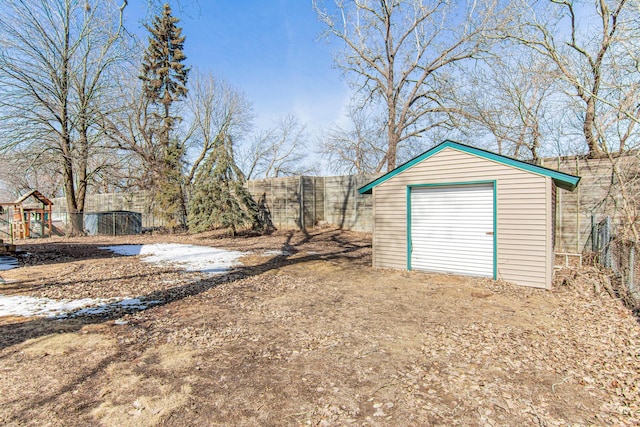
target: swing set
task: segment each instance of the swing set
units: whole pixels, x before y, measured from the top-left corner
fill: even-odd
[[[0,239],[4,236],[10,236],[12,243],[14,239],[24,239],[32,237],[51,237],[53,228],[52,223],[52,209],[53,203],[41,193],[37,190],[33,190],[13,202],[0,202]]]

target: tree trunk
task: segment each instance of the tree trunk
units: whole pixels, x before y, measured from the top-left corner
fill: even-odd
[[[89,145],[87,121],[85,117],[81,117],[79,125],[80,132],[79,141],[80,150],[79,161],[77,167],[78,185],[76,197],[77,207],[79,212],[84,213],[85,201],[88,182],[88,177],[87,173],[89,153]]]
[[[69,155],[65,155],[64,168],[63,174],[64,180],[67,209],[69,215],[70,235],[75,236],[82,234],[83,228],[83,218],[82,211],[78,210],[78,206],[75,191],[73,171],[72,161]],[[69,144],[67,140],[65,144]]]
[[[387,172],[395,169],[397,160],[397,149],[399,137],[391,128],[388,132],[389,144],[388,142],[387,163]]]
[[[397,148],[400,138],[399,132],[399,127],[395,120],[397,120],[396,113],[396,108],[392,91],[390,88],[387,92],[387,97],[388,119],[387,124],[388,144],[388,148],[386,156],[387,160],[387,172],[395,169],[397,158]],[[393,71],[392,68],[389,72],[389,81],[393,82]],[[389,87],[392,87],[390,83]]]
[[[602,154],[602,150],[601,150],[594,132],[596,112],[595,103],[595,97],[590,97],[587,101],[587,107],[585,113],[585,117],[583,126],[583,130],[586,142],[589,150],[588,155],[591,157],[597,157]]]
[[[69,131],[71,121],[69,117],[69,94],[71,45],[70,40],[70,18],[71,14],[68,9],[65,14],[64,41],[62,52],[62,62],[59,80],[60,86],[60,125],[61,129],[60,136],[60,146],[63,156],[64,171],[63,172],[67,209],[70,216],[70,235],[75,236],[82,234],[83,230],[83,223],[82,212],[78,208],[75,190],[72,147],[71,142],[71,137]]]

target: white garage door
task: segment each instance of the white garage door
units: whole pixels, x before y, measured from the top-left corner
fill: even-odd
[[[494,198],[493,183],[492,184],[472,185],[422,187],[411,187],[411,269],[467,275],[493,277],[494,253]]]

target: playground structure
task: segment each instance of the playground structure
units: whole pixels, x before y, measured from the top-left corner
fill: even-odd
[[[53,203],[41,193],[36,190],[32,190],[13,202],[0,202],[0,239],[8,235],[12,243],[14,239],[23,239],[33,237],[51,237],[53,228],[52,223],[52,209]]]

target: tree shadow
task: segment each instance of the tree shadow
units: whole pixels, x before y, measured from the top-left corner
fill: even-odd
[[[30,280],[22,280],[14,282],[9,281],[4,284],[1,291],[25,291],[26,286],[28,286],[32,289],[40,289],[59,288],[76,285],[79,282],[77,280],[55,281],[50,281],[43,284],[39,283],[35,284]],[[176,268],[160,268],[160,270],[156,270],[153,272],[125,275],[116,277],[89,279],[82,279],[82,283],[87,284],[108,284],[112,282],[116,282],[126,280],[131,280],[147,278],[152,281],[158,272],[162,272],[183,271]]]
[[[108,250],[98,248],[105,246],[109,246],[109,244],[102,245],[79,243],[53,242],[47,242],[45,246],[41,243],[33,244],[25,243],[18,246],[17,257],[21,266],[45,265],[58,264],[69,262],[91,259],[99,259],[112,258],[124,256]]]
[[[88,314],[81,309],[70,312],[63,317],[37,318],[4,325],[0,325],[0,350],[28,340],[56,333],[77,332],[85,326],[115,320],[126,314],[132,314],[201,294],[213,288],[247,278],[260,275],[274,269],[316,261],[351,260],[363,256],[357,252],[371,247],[369,243],[354,243],[340,237],[341,233],[331,230],[313,234],[304,231],[301,241],[294,241],[295,231],[287,233],[279,254],[257,265],[240,266],[224,274],[209,276],[197,281],[150,293],[137,297],[143,304],[137,307],[116,307],[101,314]],[[334,249],[322,252],[315,252],[300,256],[302,246],[330,232],[329,238]]]

